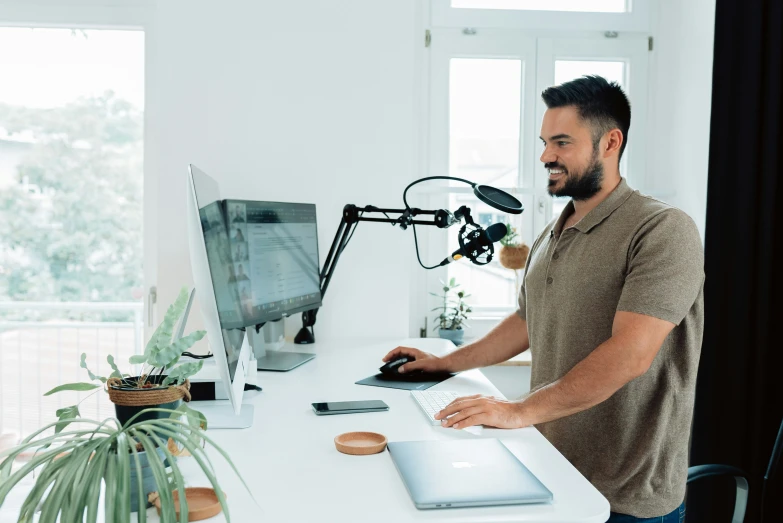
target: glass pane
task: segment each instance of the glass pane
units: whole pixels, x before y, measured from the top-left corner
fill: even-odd
[[[516,187],[518,183],[520,137],[522,64],[520,60],[506,59],[452,59],[450,65],[450,159],[450,175],[500,187]],[[465,186],[457,182],[451,183],[456,186]]]
[[[455,262],[448,265],[448,278],[455,278],[461,287],[472,295],[466,301],[473,306],[500,307],[515,307],[517,302],[516,276],[514,271],[503,267],[498,261],[501,243],[494,243],[495,251],[493,259],[489,264],[481,266],[476,265],[466,259]],[[523,234],[522,215],[510,215],[497,210],[481,202],[472,194],[450,194],[449,209],[455,210],[463,205],[469,206],[474,221],[485,229],[495,223],[509,223],[516,228],[519,234],[515,241],[532,245],[532,239]],[[459,247],[458,238],[458,229],[456,225],[448,231],[449,239],[448,253],[451,253]],[[526,210],[532,208],[532,198],[528,196],[519,196]]]
[[[596,75],[601,76],[609,81],[617,82],[621,87],[626,88],[625,75],[625,62],[621,61],[570,60],[555,60],[555,84],[558,85],[585,75]]]
[[[89,394],[63,393],[44,398],[42,394],[58,384],[89,380],[85,371],[79,368],[79,355],[85,352],[90,370],[104,377],[112,372],[105,358],[110,354],[123,363],[142,348],[142,251],[144,35],[142,31],[0,28],[0,224],[0,372],[0,431],[25,435],[55,418],[55,409],[77,403]],[[102,419],[113,414],[113,407],[101,391],[79,405],[83,417]]]
[[[627,0],[451,0],[451,7],[457,8],[492,9],[523,10],[564,11],[589,12],[627,12]]]

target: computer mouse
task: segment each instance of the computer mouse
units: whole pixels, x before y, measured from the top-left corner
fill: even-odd
[[[383,374],[392,376],[396,376],[400,375],[399,368],[406,363],[410,362],[415,360],[415,358],[409,357],[404,356],[390,361],[385,364],[378,370]]]

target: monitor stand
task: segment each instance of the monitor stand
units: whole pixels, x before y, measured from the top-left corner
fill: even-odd
[[[281,339],[271,343],[265,340],[270,338],[269,331],[275,327],[272,323],[268,323],[261,328],[261,332],[256,333],[254,329],[248,329],[248,337],[256,359],[256,368],[260,371],[272,371],[283,372],[291,370],[314,358],[316,354],[283,351],[273,349],[273,347],[283,348],[285,342]]]

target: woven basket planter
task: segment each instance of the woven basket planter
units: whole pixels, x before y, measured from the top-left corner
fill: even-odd
[[[110,399],[114,404],[117,418],[123,425],[140,411],[151,408],[157,408],[174,410],[179,407],[182,401],[189,402],[191,398],[189,379],[180,385],[163,387],[159,385],[167,376],[156,376],[146,378],[153,387],[142,389],[134,388],[123,384],[123,380],[116,378],[108,378],[106,389]],[[137,417],[133,423],[145,420],[161,418],[167,418],[168,414],[161,412],[150,412]],[[140,377],[131,377],[124,381],[137,381]]]
[[[523,244],[516,246],[504,246],[500,249],[499,256],[499,260],[501,265],[506,268],[516,270],[523,269],[525,265],[530,249],[527,245]]]

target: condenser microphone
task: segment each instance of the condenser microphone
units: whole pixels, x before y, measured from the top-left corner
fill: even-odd
[[[492,244],[498,241],[504,237],[508,230],[506,225],[502,223],[495,223],[485,230],[480,228],[475,231],[475,237],[471,239],[460,248],[456,250],[448,257],[441,262],[438,266],[443,266],[465,257],[469,259],[475,263],[477,258],[482,254],[492,250]]]

